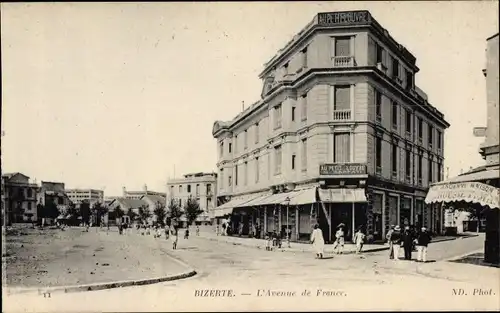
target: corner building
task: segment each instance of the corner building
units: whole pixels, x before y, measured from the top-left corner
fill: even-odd
[[[276,231],[283,234],[286,228],[291,229],[291,240],[307,239],[315,222],[320,225],[326,241],[333,241],[337,224],[346,224],[346,238],[352,238],[353,229],[364,226],[370,239],[382,241],[391,225],[425,225],[435,232],[440,232],[443,216],[423,204],[430,183],[442,180],[444,130],[449,127],[442,114],[428,102],[427,95],[415,85],[415,76],[419,69],[414,56],[391,37],[367,11],[320,13],[265,65],[260,77],[263,81],[262,98],[230,121],[216,121],[213,127],[213,135],[217,140],[218,162],[218,207],[213,211],[216,218],[229,218],[232,229],[245,235],[253,234],[262,238],[265,232]]]

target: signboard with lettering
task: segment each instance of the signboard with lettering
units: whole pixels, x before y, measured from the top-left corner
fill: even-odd
[[[366,165],[357,163],[351,163],[347,164],[321,164],[319,170],[321,175],[363,175],[367,173]]]
[[[368,11],[349,11],[345,12],[318,13],[318,25],[325,26],[355,25],[364,24],[370,24],[371,20],[370,15]]]
[[[463,183],[452,183],[436,185],[431,187],[425,199],[425,203],[446,202],[456,202],[461,201],[477,203],[481,204],[483,206],[488,206],[491,208],[499,208],[499,197],[500,189],[482,183],[474,182],[465,182]]]

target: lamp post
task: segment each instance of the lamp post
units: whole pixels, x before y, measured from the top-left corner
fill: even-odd
[[[288,197],[286,197],[284,201],[286,205],[286,229],[285,233],[287,237],[287,244],[289,248],[290,246],[290,234],[291,230],[289,224],[289,208],[290,198]]]

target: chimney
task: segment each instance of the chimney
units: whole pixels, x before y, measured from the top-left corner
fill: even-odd
[[[124,186],[122,188],[122,192],[124,198],[126,195],[126,187]]]
[[[147,186],[145,183],[143,186],[143,191],[146,192],[147,192]]]
[[[245,103],[246,102],[242,101],[242,111],[246,110],[245,109]]]

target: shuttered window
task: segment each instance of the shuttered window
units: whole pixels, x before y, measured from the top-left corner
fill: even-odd
[[[307,120],[307,93],[303,95],[302,94],[301,101],[301,120],[303,121]]]
[[[349,110],[350,108],[350,90],[351,86],[349,85],[344,85],[340,86],[335,86],[335,93],[334,95],[335,99],[334,106],[334,110]]]
[[[335,37],[335,56],[349,56],[351,55],[350,50],[350,42],[351,38],[349,37]]]
[[[349,163],[350,161],[350,133],[336,133],[338,134],[334,134],[334,162],[337,163]]]

